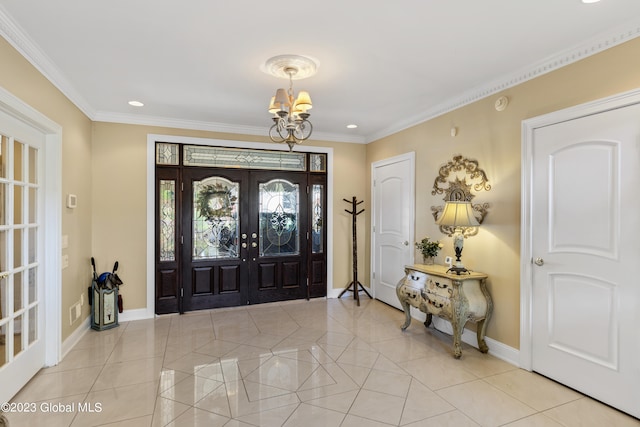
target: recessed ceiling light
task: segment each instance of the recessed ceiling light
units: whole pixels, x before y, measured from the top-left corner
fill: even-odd
[[[139,107],[141,107],[145,105],[142,102],[133,100],[135,101],[129,101],[128,104],[132,106]]]
[[[587,4],[596,3],[600,1],[601,0],[582,0],[582,3]]]
[[[354,129],[358,127],[358,125],[354,124],[350,124],[346,126],[346,127],[350,129]]]

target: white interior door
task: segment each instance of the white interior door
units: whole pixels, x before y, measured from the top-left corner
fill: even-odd
[[[403,155],[373,163],[372,168],[373,215],[372,220],[372,280],[374,297],[390,305],[402,309],[397,297],[395,290],[397,282],[404,276],[404,265],[413,264],[414,245],[413,247],[415,200],[414,182],[415,153],[411,152]]]
[[[45,136],[40,132],[0,111],[0,385],[0,402],[7,402],[45,364],[43,259],[44,243],[43,225],[44,221],[43,160],[42,152]]]
[[[536,129],[533,137],[532,220],[532,369],[639,418],[640,416],[640,341],[637,329],[640,322],[640,286],[636,276],[640,253],[638,241],[640,234],[640,196],[638,190],[640,179],[640,103]]]

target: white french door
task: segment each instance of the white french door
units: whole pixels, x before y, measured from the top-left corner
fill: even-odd
[[[372,163],[372,192],[373,204],[372,227],[372,280],[374,297],[397,308],[402,309],[395,291],[398,280],[404,276],[404,269],[405,265],[413,264],[414,242],[415,183],[415,153],[411,152],[406,154]]]
[[[587,114],[533,130],[531,146],[532,159],[531,222],[531,365],[532,369],[628,413],[640,418],[640,364],[637,326],[640,320],[640,287],[634,271],[640,257],[638,213],[640,209],[637,187],[640,180],[640,103]]]
[[[0,110],[0,385],[0,402],[6,402],[45,364],[44,313],[44,270],[42,261],[44,250],[44,232],[43,149],[46,135]]]

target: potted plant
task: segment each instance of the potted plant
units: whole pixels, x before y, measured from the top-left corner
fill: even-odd
[[[419,242],[415,243],[416,248],[420,251],[423,257],[423,264],[434,264],[434,259],[438,254],[439,250],[444,246],[438,241],[431,241],[429,237],[425,237]]]

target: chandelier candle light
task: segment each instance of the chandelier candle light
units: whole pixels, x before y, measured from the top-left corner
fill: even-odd
[[[312,107],[311,97],[307,91],[300,91],[296,97],[293,90],[293,80],[303,79],[315,75],[317,68],[316,61],[307,57],[295,55],[281,55],[268,59],[264,66],[263,71],[274,76],[289,79],[289,89],[279,88],[271,99],[268,111],[272,114],[274,123],[269,130],[269,136],[272,141],[278,143],[287,143],[291,152],[295,144],[300,144],[311,136],[314,126],[307,120],[310,116],[309,111]]]

